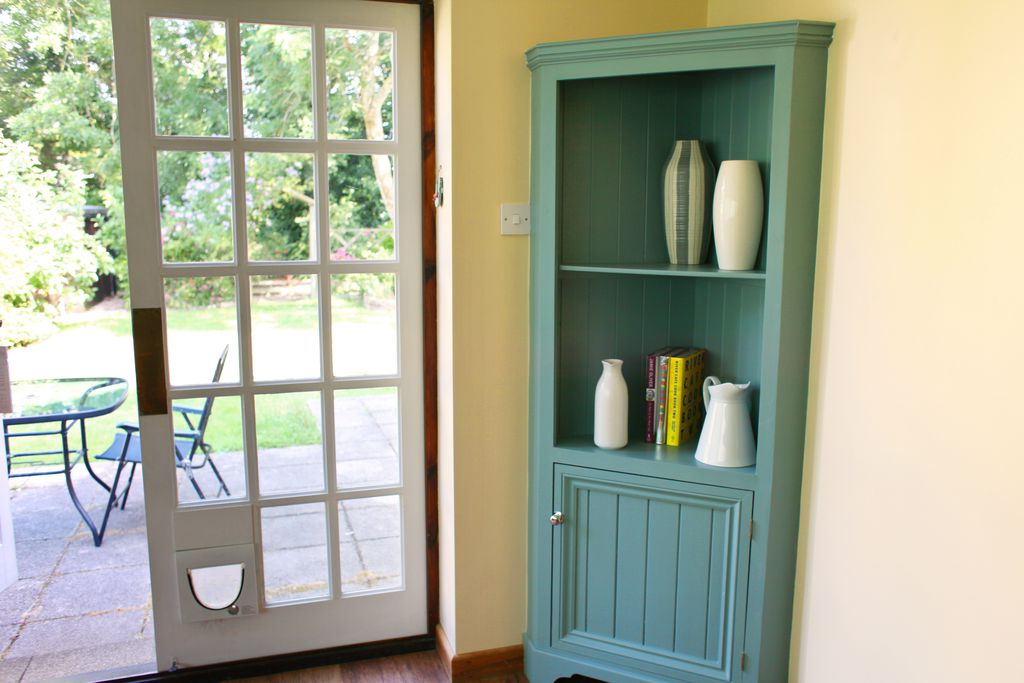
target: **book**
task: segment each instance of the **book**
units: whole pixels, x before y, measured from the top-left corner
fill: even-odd
[[[657,392],[658,386],[657,379],[659,363],[659,357],[671,351],[673,347],[666,346],[658,349],[647,355],[646,376],[647,381],[645,398],[646,404],[645,443],[655,443],[657,424]]]
[[[684,351],[686,347],[670,347],[667,352],[659,356],[656,371],[655,381],[656,385],[655,428],[655,443],[661,445],[666,443],[667,396],[668,376],[668,362],[670,357],[675,354]]]
[[[706,353],[703,349],[688,348],[668,358],[668,368],[666,380],[666,428],[665,441],[666,445],[680,445],[694,436],[699,429],[702,412],[702,387],[704,364]]]

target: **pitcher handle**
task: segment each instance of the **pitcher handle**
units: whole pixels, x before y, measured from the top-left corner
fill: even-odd
[[[710,397],[710,393],[709,389],[711,385],[717,385],[721,383],[720,379],[715,376],[709,376],[704,379],[702,390],[703,390],[703,399],[706,411],[709,407]]]

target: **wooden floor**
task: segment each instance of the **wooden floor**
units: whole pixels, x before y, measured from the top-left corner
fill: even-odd
[[[302,670],[268,676],[244,679],[246,683],[432,683],[447,683],[451,681],[434,650],[403,655]],[[473,679],[481,683],[529,683],[525,676],[504,674]]]

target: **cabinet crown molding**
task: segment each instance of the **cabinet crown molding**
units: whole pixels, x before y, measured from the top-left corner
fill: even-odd
[[[835,24],[830,22],[793,20],[771,23],[692,29],[652,34],[618,36],[588,40],[542,43],[526,52],[528,66],[532,71],[543,65],[636,57],[658,56],[710,50],[759,48],[781,46],[805,46],[826,47],[830,45]]]

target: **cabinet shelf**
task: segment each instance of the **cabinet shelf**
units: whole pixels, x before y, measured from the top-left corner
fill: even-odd
[[[612,450],[602,449],[594,445],[592,435],[559,439],[555,446],[554,459],[559,462],[599,469],[606,469],[640,475],[666,478],[754,491],[757,479],[756,465],[742,468],[723,468],[706,465],[697,461],[694,456],[697,443],[696,437],[679,446],[654,445],[634,438],[625,448]]]
[[[712,265],[640,264],[611,264],[573,265],[563,264],[559,268],[562,273],[585,273],[627,275],[711,278],[754,280],[764,280],[766,276],[764,271],[757,270],[747,271],[733,271],[721,270]]]

